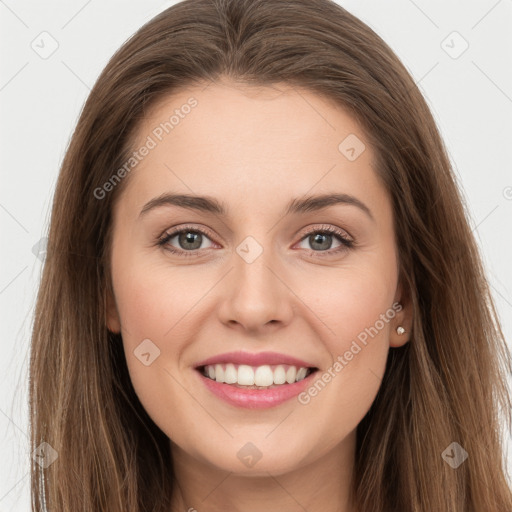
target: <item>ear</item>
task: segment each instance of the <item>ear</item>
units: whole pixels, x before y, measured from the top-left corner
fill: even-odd
[[[390,337],[389,341],[390,347],[400,347],[406,344],[411,338],[411,334],[413,322],[413,317],[412,302],[410,297],[410,293],[405,292],[405,287],[399,282],[395,296],[393,309],[396,311],[396,315],[390,323],[391,327]],[[399,334],[396,329],[401,326],[406,331],[402,334]]]
[[[116,334],[120,333],[121,329],[121,324],[117,308],[115,301],[114,293],[110,281],[106,288],[106,321],[108,330]]]

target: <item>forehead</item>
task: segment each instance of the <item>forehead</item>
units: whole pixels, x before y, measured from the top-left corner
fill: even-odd
[[[374,154],[362,129],[351,115],[335,102],[312,92],[285,84],[261,87],[231,82],[223,82],[185,88],[162,98],[147,111],[138,128],[133,149],[137,150],[145,145],[151,148],[130,173],[128,191],[136,203],[167,190],[216,196],[235,203],[250,194],[259,208],[270,200],[287,202],[291,196],[296,197],[309,193],[342,192],[358,194],[370,202],[382,200],[384,191],[374,170]]]
[[[253,156],[251,150],[261,144],[265,145],[265,151],[259,151],[258,155],[260,162],[268,155],[282,155],[289,161],[310,153],[314,146],[332,149],[324,156],[328,158],[339,153],[338,143],[351,134],[364,139],[363,131],[353,117],[334,101],[310,91],[286,84],[275,84],[271,86],[256,86],[228,81],[197,86],[174,92],[155,103],[146,114],[138,130],[138,143],[142,144],[146,135],[152,135],[159,145],[173,142],[177,145],[186,140],[195,153],[217,147],[226,156],[235,151],[240,158]]]

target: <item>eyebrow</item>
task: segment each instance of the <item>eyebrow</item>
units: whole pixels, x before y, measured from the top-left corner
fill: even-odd
[[[139,218],[156,208],[168,205],[172,205],[187,209],[216,214],[223,216],[227,216],[228,210],[226,205],[215,198],[208,196],[197,196],[186,194],[179,194],[165,193],[146,203],[139,214]],[[374,221],[376,221],[370,209],[360,200],[353,196],[342,193],[331,193],[292,199],[288,204],[284,212],[285,216],[292,214],[302,214],[323,209],[333,205],[342,204],[351,205],[360,209]]]

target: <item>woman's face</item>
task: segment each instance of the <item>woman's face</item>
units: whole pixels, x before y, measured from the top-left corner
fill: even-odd
[[[327,459],[332,454],[352,460],[356,427],[372,404],[381,383],[389,348],[406,343],[411,322],[406,303],[401,310],[397,253],[390,200],[373,167],[374,154],[359,126],[343,109],[313,93],[283,85],[272,88],[257,88],[226,83],[188,89],[166,98],[151,109],[140,126],[133,159],[117,176],[128,181],[115,206],[111,263],[115,303],[109,303],[108,329],[121,332],[129,371],[137,395],[153,421],[169,436],[174,454],[202,466],[243,474],[276,475]],[[403,325],[407,334],[397,335],[396,326]],[[113,180],[104,193],[111,193],[117,182]],[[314,198],[332,195],[326,202]]]

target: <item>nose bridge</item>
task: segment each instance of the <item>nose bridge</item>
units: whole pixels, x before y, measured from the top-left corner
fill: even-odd
[[[234,267],[228,279],[227,291],[222,309],[223,321],[234,321],[252,329],[262,326],[272,321],[288,322],[291,311],[287,289],[279,275],[279,265],[275,264],[277,260],[272,247],[271,236],[267,234],[258,237],[262,243],[253,236],[247,236],[235,249],[232,262]]]
[[[270,237],[265,238],[262,244],[252,236],[248,236],[235,248],[236,256],[234,259],[235,271],[240,283],[248,286],[255,287],[255,290],[264,289],[272,285],[271,278],[272,274],[269,268],[276,261],[276,257],[271,246]]]

